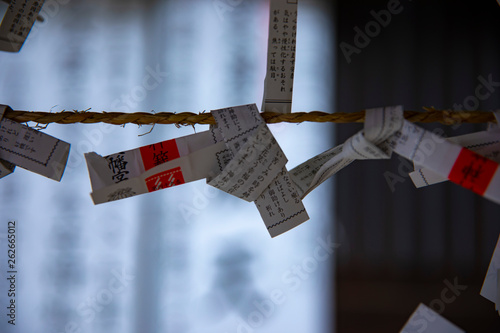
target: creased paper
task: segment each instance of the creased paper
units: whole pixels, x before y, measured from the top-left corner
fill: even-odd
[[[45,0],[11,0],[8,9],[1,22],[0,29],[0,51],[17,52],[20,50],[29,34]]]
[[[496,128],[493,128],[489,130],[450,138],[446,140],[457,144],[475,152],[487,158],[500,163],[500,129]],[[447,177],[440,176],[430,170],[418,165],[415,165],[415,170],[409,174],[412,180],[417,188],[427,186],[446,181]]]
[[[389,140],[392,149],[397,153],[422,166],[439,175],[496,203],[500,203],[500,174],[497,162],[486,158],[468,149],[464,148],[441,137],[435,134],[425,130],[410,122],[404,120],[404,124],[401,130],[395,133]]]
[[[62,178],[68,157],[70,148],[69,144],[51,136],[22,124],[3,118],[0,123],[0,158],[28,170],[58,181]],[[4,105],[0,105],[1,114],[10,107]]]
[[[134,149],[120,152],[103,157],[93,152],[85,154],[88,169],[92,187],[91,196],[95,204],[118,200],[178,185],[205,178],[217,172],[221,164],[228,160],[225,144],[215,131],[211,130],[171,140],[164,141]]]
[[[373,159],[388,158],[393,151],[435,174],[436,178],[441,177],[447,179],[484,197],[500,204],[500,175],[498,162],[483,156],[422,128],[404,119],[402,106],[395,107],[372,109],[367,110],[364,130],[351,137],[342,145],[319,155],[291,170],[293,180],[303,197],[322,182],[356,159]],[[481,148],[485,154],[498,154],[492,143]],[[494,131],[490,131],[487,135],[496,135]]]
[[[244,163],[228,164],[222,173],[227,175],[232,172],[236,175],[228,182],[234,185],[238,184],[241,193],[249,192],[257,194],[255,203],[271,236],[274,237],[295,227],[308,220],[309,218],[285,166],[287,161],[285,156],[261,117],[255,104],[252,104],[212,111],[222,136],[233,157],[232,161],[242,161],[238,156],[245,155],[249,148],[253,149],[252,158]],[[250,181],[250,173],[258,175],[256,180]],[[217,183],[210,182],[208,183],[222,189]],[[239,170],[233,171],[233,166],[238,166]],[[236,177],[237,173],[242,175],[242,178]]]
[[[350,138],[343,144],[327,151],[314,157],[294,168],[290,172],[292,178],[302,198],[327,179],[357,159],[388,159],[391,155],[391,150],[386,140],[400,128],[403,120],[402,107],[386,107],[383,112],[366,112],[365,130],[359,132]]]
[[[492,256],[481,290],[480,295],[484,297],[490,301],[496,304],[497,307],[500,306],[497,302],[497,296],[499,291],[497,285],[498,287],[498,271],[500,268],[500,237],[499,237]]]
[[[297,0],[271,0],[270,5],[269,36],[268,42],[267,71],[264,87],[264,94],[262,112],[266,111],[284,113],[290,113],[292,104],[293,84],[295,65],[296,36],[297,30]]]
[[[403,328],[399,333],[465,333],[465,331],[461,329],[447,320],[431,309],[423,304],[420,304],[411,316]]]

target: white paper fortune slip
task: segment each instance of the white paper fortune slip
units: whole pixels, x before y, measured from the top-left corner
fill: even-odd
[[[70,148],[69,144],[51,136],[22,124],[3,118],[0,123],[0,159],[11,163],[6,165],[8,169],[13,164],[28,170],[58,181],[62,178],[68,157]],[[0,105],[0,117],[6,110],[10,110],[10,106]]]
[[[420,304],[410,317],[406,324],[400,332],[401,333],[465,333],[465,331],[459,328],[455,325],[450,322],[428,307],[423,304]]]
[[[475,152],[482,156],[492,160],[496,162],[500,162],[500,129],[496,128],[492,128],[491,130],[485,131],[449,138],[446,140],[457,144]],[[418,165],[415,165],[415,170],[409,174],[412,180],[417,188],[427,186],[446,181],[446,177],[441,176],[430,170]]]
[[[405,120],[402,129],[394,134],[389,140],[391,147],[396,153],[433,172],[437,175],[441,176],[494,202],[500,204],[500,174],[497,162],[486,158],[466,148],[464,148],[437,135],[421,128],[412,123]]]
[[[287,159],[262,118],[255,104],[211,111],[228,148],[232,155],[232,159],[217,176],[208,180],[209,184],[248,201],[254,201],[271,236],[275,237],[295,227],[308,220],[309,218],[298,193],[293,184],[285,166]]]
[[[267,71],[264,87],[264,94],[262,112],[266,111],[284,113],[290,113],[292,104],[293,83],[295,64],[296,36],[297,30],[297,0],[271,0],[270,5],[269,36],[268,42]]]
[[[497,162],[486,158],[470,150],[423,129],[412,123],[403,119],[403,110],[401,106],[366,110],[365,129],[349,139],[342,145],[317,156],[290,171],[293,179],[303,197],[312,189],[350,163],[355,159],[388,158],[393,151],[441,177],[445,178],[493,201],[500,204],[500,174]],[[371,138],[386,138],[380,142]]]
[[[500,269],[500,237],[499,237],[490,262],[489,267],[480,292],[480,295],[484,297],[490,301],[496,304],[496,310],[498,311],[500,308],[500,301],[499,296],[500,290],[498,286],[499,280],[499,276],[498,272]]]
[[[207,183],[239,198],[255,202],[270,234],[274,237],[304,222],[309,218],[285,167],[287,159],[260,115],[256,106],[253,104],[211,111],[218,125],[208,131],[113,154],[103,157],[93,152],[85,154],[92,188],[91,196],[95,204],[117,200],[170,187],[197,180],[207,178]]]
[[[327,179],[357,159],[387,159],[391,157],[391,151],[386,140],[398,130],[404,118],[401,107],[388,107],[378,112],[371,112],[367,111],[365,119],[365,129],[347,140],[344,144],[340,145],[314,157],[294,168],[290,172],[292,179],[300,194],[301,198],[305,197],[309,193]]]
[[[0,25],[0,50],[11,52],[18,52],[23,45],[45,1],[46,0],[12,0]]]
[[[91,196],[95,204],[118,200],[170,187],[205,178],[214,173],[218,170],[218,166],[227,160],[226,146],[216,131],[211,130],[175,139],[164,141],[134,149],[117,153],[103,157],[94,152],[85,154],[88,169],[92,188]]]

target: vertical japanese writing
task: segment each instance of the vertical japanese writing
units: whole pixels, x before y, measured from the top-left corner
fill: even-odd
[[[25,0],[23,1],[17,0],[11,2],[0,27],[0,39],[11,43],[10,45],[4,44],[1,45],[3,50],[10,51],[18,51],[26,39],[44,2],[43,0]]]
[[[293,82],[295,66],[296,35],[297,25],[297,11],[290,11],[286,9],[275,9],[272,13],[273,17],[272,19],[273,25],[270,27],[273,31],[271,41],[271,49],[268,69],[270,77],[274,82],[278,82],[280,92],[293,92]]]
[[[127,170],[127,166],[128,162],[124,160],[124,151],[113,156],[111,156],[107,158],[108,162],[108,166],[110,170],[111,170],[113,174],[112,178],[115,183],[119,183],[120,182],[128,179],[129,178],[125,176],[130,172]]]
[[[270,12],[268,50],[268,55],[267,72],[265,86],[263,111],[271,111],[285,113],[291,112],[294,73],[295,69],[295,59],[297,28],[297,1],[287,0],[272,0]]]

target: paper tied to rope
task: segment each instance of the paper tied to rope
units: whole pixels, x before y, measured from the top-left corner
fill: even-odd
[[[294,181],[303,197],[322,182],[356,159],[387,158],[391,150],[440,177],[447,179],[495,202],[500,204],[500,172],[498,172],[498,162],[487,158],[431,132],[427,131],[403,118],[403,108],[399,106],[367,110],[364,131],[355,135],[340,146],[319,155],[291,170],[291,174]],[[495,131],[490,131],[489,135]]]
[[[218,125],[207,131],[109,155],[103,157],[93,152],[85,154],[92,189],[91,196],[95,204],[118,200],[170,187],[205,178],[209,184],[247,201],[255,201],[261,215],[272,237],[280,234],[306,221],[308,217],[285,167],[287,161],[284,154],[264,122],[254,104],[212,111]]]
[[[6,110],[11,110],[9,106],[5,105],[0,105],[0,177],[1,177],[13,172],[15,165],[44,176],[54,180],[60,181],[65,170],[70,148],[70,144],[27,126],[1,117]]]
[[[391,157],[392,150],[387,141],[401,126],[403,121],[403,112],[401,106],[389,107],[382,109],[367,110],[365,118],[365,128],[350,138],[343,144],[328,150],[314,157],[294,168],[290,172],[292,179],[298,190],[302,198],[330,177],[357,159],[387,159]]]
[[[500,237],[499,237],[494,250],[487,272],[480,292],[480,295],[484,297],[495,304],[495,310],[500,312]]]
[[[267,61],[267,71],[264,86],[264,93],[262,111],[266,111],[284,113],[290,113],[292,104],[293,84],[295,65],[296,38],[297,30],[297,0],[270,0],[270,7],[269,30]]]
[[[42,7],[45,1],[46,0],[14,0],[16,1],[11,1],[0,25],[0,50],[11,52],[19,52],[29,34]]]
[[[448,141],[452,142],[471,150],[484,157],[500,163],[500,127],[496,124],[492,124],[490,123],[487,131],[483,131],[459,136],[447,138]],[[409,174],[413,182],[417,188],[423,187],[446,181],[448,177],[443,177],[428,169],[416,164],[414,167],[415,170]],[[500,112],[498,111],[494,113],[497,120],[500,118]]]
[[[470,150],[423,129],[405,120],[403,128],[390,138],[390,142],[392,149],[397,153],[439,176],[447,179],[484,197],[496,203],[500,203],[500,174],[497,162],[482,156]]]
[[[207,180],[209,184],[247,201],[254,201],[265,224],[271,236],[274,237],[291,229],[308,220],[309,218],[297,191],[293,184],[285,166],[287,159],[262,118],[255,104],[252,104],[212,111],[217,127],[223,138],[231,158],[227,163],[220,165],[219,173]]]
[[[400,332],[401,333],[465,333],[465,331],[461,329],[441,316],[430,308],[423,304],[419,304],[419,305]]]
[[[205,178],[216,171],[219,164],[226,160],[225,151],[226,147],[217,131],[212,130],[156,143],[131,150],[123,151],[102,157],[94,152],[85,154],[92,190],[91,196],[95,204],[118,200],[170,187]]]

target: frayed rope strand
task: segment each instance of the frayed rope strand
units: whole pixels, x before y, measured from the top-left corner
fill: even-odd
[[[117,125],[122,125],[130,123],[140,125],[165,124],[187,125],[204,124],[216,124],[210,113],[193,113],[189,112],[175,113],[166,112],[154,113],[139,112],[135,113],[105,112],[65,111],[54,113],[35,111],[20,111],[6,110],[4,117],[21,123],[32,121],[41,124],[47,124],[54,123],[63,124],[86,123],[105,123]],[[463,123],[479,123],[496,122],[493,112],[477,111],[460,111],[438,110],[431,108],[424,108],[426,112],[404,111],[405,118],[411,122],[432,123],[436,122],[448,125]],[[364,123],[365,111],[350,113],[328,113],[317,111],[310,112],[297,112],[286,114],[271,112],[260,113],[267,123],[278,123],[285,122],[290,123],[313,122],[350,123]]]

